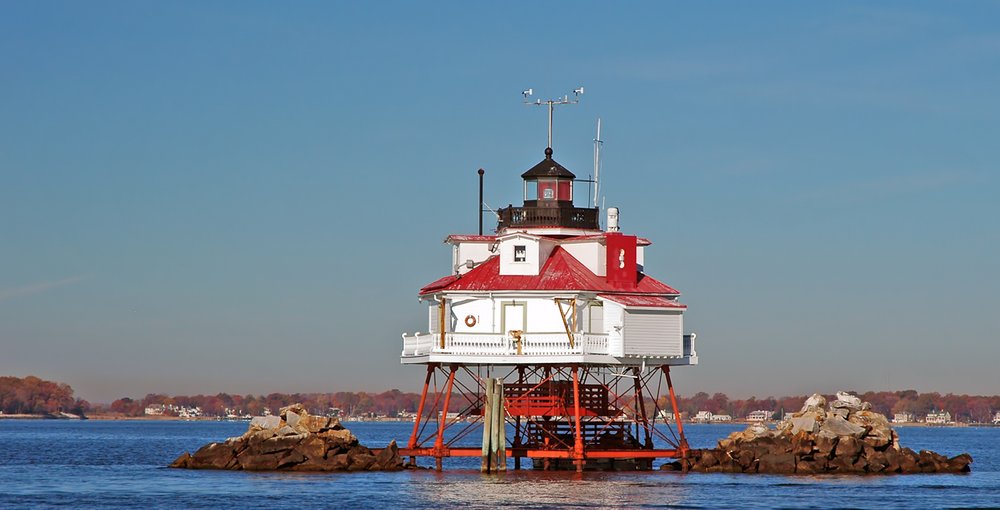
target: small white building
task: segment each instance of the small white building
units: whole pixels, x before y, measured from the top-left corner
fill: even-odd
[[[713,414],[711,418],[711,422],[732,422],[732,416],[727,414]]]
[[[713,415],[710,411],[706,411],[702,410],[697,413],[692,419],[692,421],[697,422],[708,422],[712,421]]]
[[[667,409],[662,409],[657,412],[657,418],[664,421],[669,422],[675,422],[675,416],[671,410]]]
[[[151,405],[146,407],[143,414],[150,416],[159,416],[163,415],[166,409],[166,406],[162,404],[155,405]]]
[[[906,412],[902,412],[900,413],[895,413],[892,422],[895,423],[912,423],[916,421],[916,417],[912,413]]]
[[[995,425],[1000,425],[1000,411],[998,411],[993,418],[992,423]]]
[[[177,412],[178,416],[185,419],[191,419],[199,417],[202,415],[202,409],[199,407],[178,407]]]
[[[757,410],[752,412],[747,415],[747,421],[761,422],[768,421],[772,419],[774,412],[765,410]]]
[[[928,414],[925,419],[925,423],[930,424],[948,424],[952,423],[952,417],[950,413],[946,411],[941,411],[939,412],[933,412]]]

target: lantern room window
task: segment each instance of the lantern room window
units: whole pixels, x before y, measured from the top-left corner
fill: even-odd
[[[572,181],[565,179],[539,179],[536,181],[526,181],[526,200],[551,201],[572,201]]]
[[[533,180],[529,181],[527,179],[524,183],[524,201],[535,200],[539,195],[538,182]]]

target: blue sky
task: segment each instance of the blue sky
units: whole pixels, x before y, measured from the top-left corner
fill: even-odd
[[[487,169],[487,201],[496,207],[520,200],[520,174],[543,157],[545,111],[521,105],[520,91],[531,86],[543,100],[586,86],[582,102],[556,112],[555,158],[581,176],[590,174],[594,122],[604,119],[604,188],[607,204],[621,207],[623,230],[648,237],[647,271],[683,291],[689,330],[698,331],[701,366],[676,371],[679,390],[763,396],[847,389],[917,389],[923,391],[1000,393],[1000,301],[993,288],[999,282],[1000,42],[1000,6],[990,2],[683,3],[429,3],[23,2],[0,6],[0,374],[45,376],[70,383],[84,398],[100,401],[152,392],[185,393],[417,389],[421,370],[398,365],[401,332],[426,329],[415,290],[449,271],[444,235],[476,230],[476,168]]]

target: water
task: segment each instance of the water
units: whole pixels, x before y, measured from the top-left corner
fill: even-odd
[[[932,449],[949,456],[968,451],[975,459],[969,475],[853,476],[786,476],[649,472],[589,473],[519,471],[496,477],[478,473],[478,459],[454,459],[446,462],[446,472],[420,471],[365,473],[302,474],[178,470],[163,467],[183,452],[244,432],[247,423],[209,422],[174,422],[26,421],[0,420],[0,508],[278,508],[291,505],[297,508],[501,508],[721,508],[744,507],[777,508],[933,508],[1000,507],[1000,428],[898,428],[904,447]],[[392,438],[404,443],[412,425],[404,423],[350,423],[346,424],[367,446],[382,446]],[[741,425],[689,425],[686,429],[692,447],[707,447]]]

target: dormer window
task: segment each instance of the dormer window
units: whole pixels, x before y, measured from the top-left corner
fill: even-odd
[[[513,262],[526,262],[526,246],[522,245],[514,245],[514,251]]]

